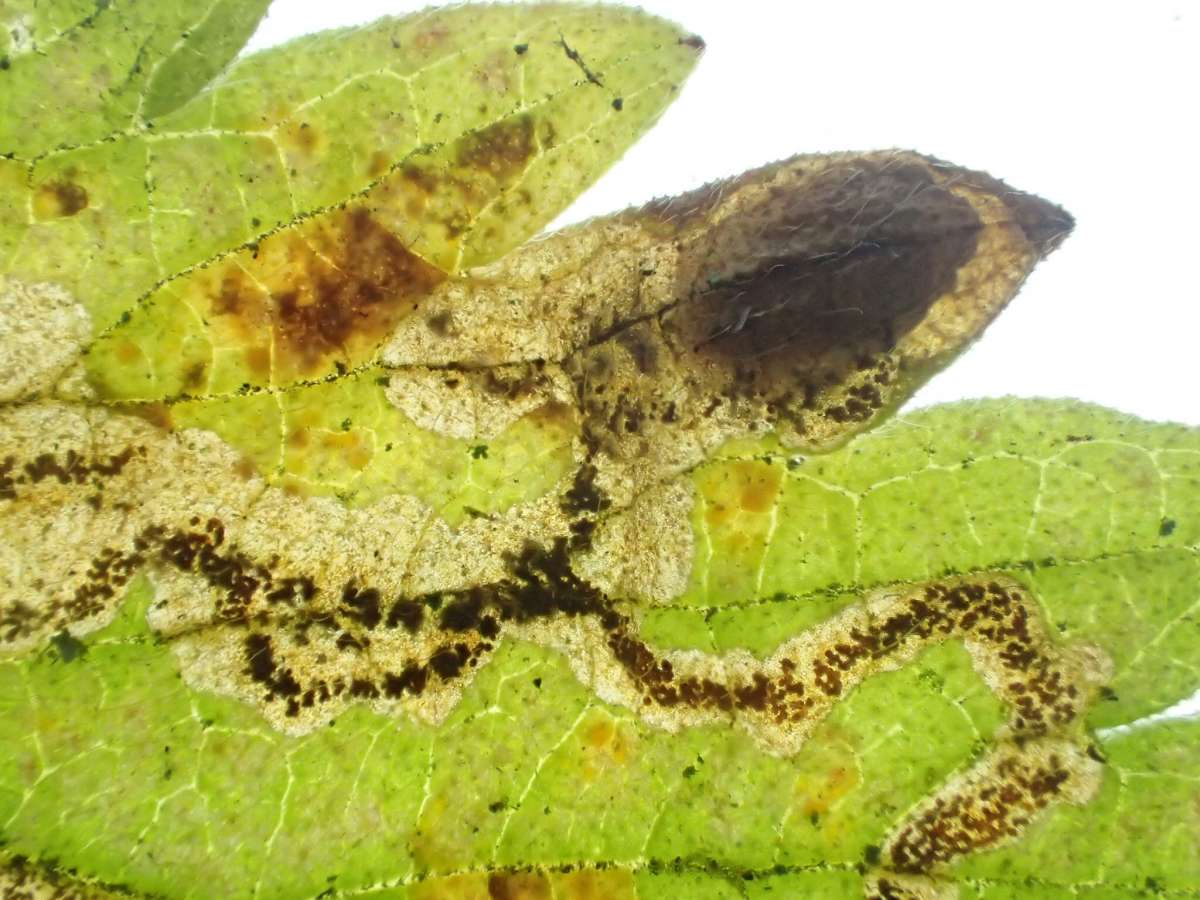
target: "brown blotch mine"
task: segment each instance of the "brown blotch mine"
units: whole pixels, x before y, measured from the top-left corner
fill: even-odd
[[[766,227],[782,232],[811,233],[811,241],[793,239],[794,255],[763,258],[757,268],[701,289],[694,301],[679,308],[666,321],[668,340],[720,370],[730,395],[759,397],[779,403],[790,401],[805,384],[839,383],[863,360],[893,350],[898,338],[924,319],[930,304],[953,288],[958,270],[974,256],[981,223],[970,203],[936,184],[927,167],[914,164],[887,166],[859,160],[855,179],[842,170],[831,171],[797,196]],[[865,415],[878,406],[878,392],[866,391],[848,415]]]
[[[777,431],[785,444],[824,451],[851,436],[900,403],[980,332],[1016,292],[1024,275],[1071,230],[1071,217],[1050,203],[1013,190],[995,179],[908,152],[798,157],[622,214],[619,224],[637,227],[672,262],[658,265],[672,277],[658,311],[615,322],[603,318],[587,342],[561,362],[574,387],[586,443],[618,466],[672,466],[682,448],[701,441],[696,460],[738,434]]]

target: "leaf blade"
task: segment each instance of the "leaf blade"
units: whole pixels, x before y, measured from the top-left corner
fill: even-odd
[[[7,5],[7,47],[0,49],[6,64],[0,72],[5,88],[0,98],[0,153],[28,160],[61,146],[100,140],[115,132],[138,127],[142,122],[178,105],[200,90],[241,48],[266,10],[268,0],[211,0],[205,6],[176,2],[137,5],[19,2]]]

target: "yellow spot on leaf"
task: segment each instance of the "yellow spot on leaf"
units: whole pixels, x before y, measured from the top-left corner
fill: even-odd
[[[479,874],[465,874],[431,879],[411,886],[408,896],[413,900],[490,900],[486,877]]]
[[[625,723],[611,717],[607,712],[599,712],[598,717],[584,725],[581,732],[583,742],[581,766],[582,777],[589,781],[594,780],[608,769],[629,764],[634,752],[635,736]]]
[[[601,870],[585,869],[552,877],[555,899],[560,900],[637,900],[638,895],[633,875],[627,870],[613,869]]]
[[[371,442],[361,431],[355,430],[350,432],[338,433],[325,433],[321,438],[321,448],[324,453],[338,456],[346,465],[356,470],[362,470],[368,465],[373,454],[373,447]]]

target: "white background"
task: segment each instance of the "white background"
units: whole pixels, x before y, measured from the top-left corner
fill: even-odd
[[[916,149],[990,174],[1061,204],[1078,219],[1075,234],[1035,272],[1018,298],[970,351],[916,395],[910,408],[958,398],[1006,395],[1076,397],[1154,419],[1200,425],[1200,294],[1197,245],[1200,237],[1200,5],[1189,0],[948,2],[800,0],[644,0],[643,8],[681,23],[704,38],[708,49],[679,98],[655,128],[559,220],[563,224],[681,191],[793,153],[897,147]],[[276,0],[250,47],[264,47],[319,28],[355,24],[426,7],[407,0]],[[1200,693],[1178,711],[1200,712]]]

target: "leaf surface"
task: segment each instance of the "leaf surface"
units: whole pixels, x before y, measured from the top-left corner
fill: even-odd
[[[495,872],[538,866],[538,884],[591,871],[633,896],[671,896],[685,881],[717,895],[753,874],[755,891],[794,891],[821,884],[850,896],[863,889],[854,866],[877,857],[906,809],[994,747],[1010,710],[987,686],[959,642],[925,644],[909,666],[871,675],[823,719],[796,753],[782,758],[765,751],[752,731],[713,723],[665,733],[625,705],[601,699],[567,657],[528,641],[506,641],[471,680],[443,723],[433,727],[351,706],[329,727],[293,737],[273,730],[252,707],[179,682],[180,657],[154,639],[145,615],[153,591],[139,579],[114,623],[85,639],[87,654],[67,664],[53,648],[3,666],[4,744],[13,749],[3,776],[8,845],[153,894],[183,882],[236,895],[250,872],[268,895],[308,896],[332,884],[347,890],[374,884],[406,884],[412,896],[474,896]],[[960,502],[959,480],[985,471],[991,455],[1043,466],[1078,448],[1066,438],[1083,424],[1096,446],[1107,441],[1171,463],[1166,482],[1127,496],[1152,519],[1160,509],[1134,498],[1162,499],[1181,516],[1170,536],[1131,527],[1120,541],[1077,554],[1067,537],[1045,538],[1038,561],[955,554],[982,551],[952,529],[942,529],[946,565],[966,577],[1010,577],[1027,590],[1032,614],[1065,645],[1095,644],[1116,661],[1107,685],[1128,685],[1091,709],[1104,722],[1133,719],[1149,702],[1170,703],[1195,686],[1189,658],[1181,654],[1127,653],[1128,634],[1108,620],[1110,601],[1092,586],[1115,581],[1137,597],[1152,649],[1185,640],[1195,628],[1195,478],[1178,461],[1200,459],[1200,440],[1192,429],[1152,425],[1076,404],[991,401],[916,413],[793,469],[764,447],[716,459],[689,477],[699,485],[715,470],[751,461],[781,470],[780,503],[791,486],[819,483],[829,497],[862,496],[923,476],[947,479],[943,496]],[[1045,897],[1086,884],[1119,892],[1150,878],[1187,891],[1196,875],[1180,865],[1189,854],[1137,850],[1166,821],[1174,840],[1187,842],[1194,749],[1189,725],[1168,723],[1092,740],[1105,757],[1097,799],[1085,806],[1058,805],[1015,846],[948,870],[972,896],[998,896],[1035,876]],[[640,621],[640,638],[658,654],[691,646],[737,667],[736,647],[764,658],[834,615],[860,606],[878,577],[812,583],[774,560],[764,570],[770,590],[716,606],[651,607]],[[890,508],[820,538],[856,550],[871,521],[938,525],[893,493]],[[1125,459],[1093,452],[1076,467],[1098,481],[1122,476]],[[878,459],[912,459],[905,473],[875,471]],[[998,531],[1030,532],[1033,506]],[[712,542],[714,560],[737,547],[737,535]],[[942,568],[902,572],[902,579],[943,579]],[[464,870],[486,873],[445,882],[439,874]],[[931,453],[929,434],[946,436]],[[791,559],[804,552],[794,536]]]
[[[693,65],[702,41],[637,11],[570,4],[462,6],[304,38],[227,65],[264,6],[223,0],[204,6],[61,2],[6,6],[4,122],[44,109],[45,123],[0,134],[0,452],[0,885],[15,895],[502,897],[1124,897],[1144,891],[1197,896],[1196,723],[1147,719],[1195,690],[1200,574],[1200,433],[1068,401],[1005,399],[954,404],[891,419],[911,393],[976,339],[1073,225],[1064,211],[982,174],[906,151],[797,156],[704,188],[527,241],[657,118]]]
[[[170,0],[163,2],[64,2],[44,3],[16,0],[4,4],[1,41],[0,154],[28,160],[66,146],[99,141],[116,132],[138,129],[190,99],[237,54],[265,12],[269,0],[207,0],[199,3]],[[63,211],[78,202],[79,185],[63,185],[55,194],[44,192],[34,199],[46,211]]]

